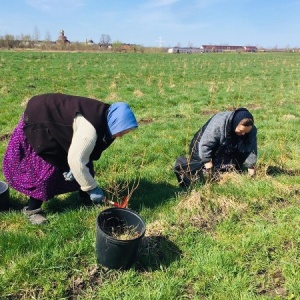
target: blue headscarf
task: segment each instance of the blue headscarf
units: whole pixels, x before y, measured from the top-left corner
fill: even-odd
[[[112,135],[116,134],[125,130],[136,128],[138,127],[138,124],[134,115],[128,104],[123,102],[116,102],[109,107],[108,112],[107,118],[109,133]]]

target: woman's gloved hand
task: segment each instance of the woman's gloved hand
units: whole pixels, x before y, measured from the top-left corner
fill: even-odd
[[[90,195],[90,199],[95,203],[93,204],[104,204],[105,198],[106,198],[104,194],[103,190],[98,187],[95,188],[91,190],[86,192]]]
[[[75,179],[71,171],[71,170],[68,172],[64,172],[63,175],[66,181],[74,181]]]

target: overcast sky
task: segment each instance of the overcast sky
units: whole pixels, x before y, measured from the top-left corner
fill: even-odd
[[[87,39],[92,39],[95,43],[99,43],[102,33],[110,36],[112,42],[117,41],[148,46],[161,46],[170,47],[179,45],[199,47],[206,44],[247,45],[270,48],[300,47],[300,0],[12,0],[0,2],[0,37],[10,33],[16,37],[23,35],[39,36],[40,40],[50,37],[53,41],[57,39],[62,29],[70,42],[83,42]]]

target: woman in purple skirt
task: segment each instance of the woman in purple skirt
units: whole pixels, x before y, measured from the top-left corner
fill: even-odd
[[[128,104],[120,102],[110,105],[95,99],[62,94],[45,94],[32,97],[29,101],[19,123],[11,136],[3,161],[3,171],[7,181],[11,187],[24,194],[29,196],[28,206],[24,207],[24,212],[33,224],[41,224],[47,221],[41,209],[42,202],[52,198],[56,195],[79,190],[82,196],[87,195],[94,204],[102,204],[105,200],[105,194],[94,179],[93,161],[99,159],[103,151],[110,146],[115,139],[138,127],[136,119]]]

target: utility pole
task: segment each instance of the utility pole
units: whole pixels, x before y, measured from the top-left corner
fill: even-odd
[[[166,42],[162,39],[161,35],[156,42],[158,42],[159,46],[160,49],[162,47],[164,42]]]

